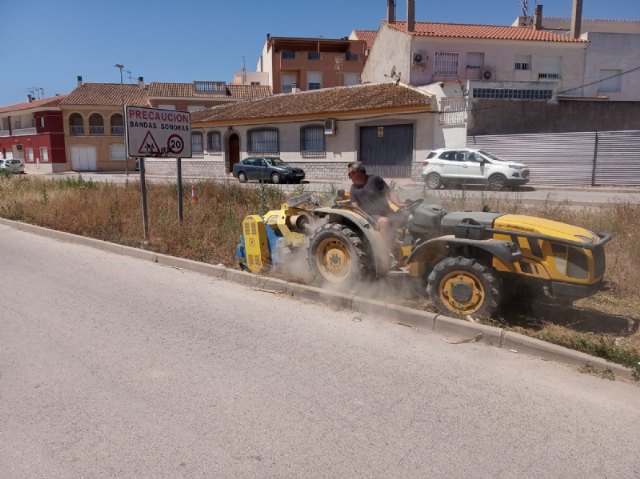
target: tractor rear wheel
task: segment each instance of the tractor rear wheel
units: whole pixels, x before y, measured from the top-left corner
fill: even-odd
[[[349,227],[338,223],[327,223],[316,230],[309,243],[308,260],[310,270],[316,282],[347,286],[351,286],[357,281],[366,279],[371,275],[370,259],[365,245],[361,238]]]
[[[491,316],[496,310],[501,300],[501,283],[493,270],[472,259],[463,257],[448,257],[436,264],[428,277],[427,294],[433,302],[440,313],[454,317],[477,316]]]

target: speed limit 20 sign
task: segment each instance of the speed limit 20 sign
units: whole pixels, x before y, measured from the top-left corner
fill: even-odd
[[[192,157],[191,146],[191,124],[189,112],[147,108],[132,106],[126,106],[126,128],[128,156],[133,157],[155,157],[188,158]]]

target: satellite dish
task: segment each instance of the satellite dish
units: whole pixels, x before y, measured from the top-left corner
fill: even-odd
[[[392,77],[394,77],[396,74],[396,69],[395,65],[393,65],[389,76]]]

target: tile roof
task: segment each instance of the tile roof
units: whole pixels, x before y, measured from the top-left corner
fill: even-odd
[[[271,95],[271,88],[267,85],[245,85],[227,84],[224,82],[202,82],[205,83],[215,83],[221,90],[203,91],[196,90],[195,82],[191,83],[175,83],[153,82],[148,85],[147,91],[149,98],[163,98],[167,97],[176,98],[208,98],[212,99],[230,97],[236,99],[248,99],[262,97]]]
[[[409,33],[413,36],[451,38],[505,40],[534,41],[565,43],[587,43],[585,40],[575,39],[569,36],[556,33],[544,30],[536,30],[530,27],[498,26],[466,24],[435,23],[423,22],[416,22],[414,31]],[[406,22],[401,21],[390,24],[385,21],[383,23],[396,30],[407,33]]]
[[[373,30],[354,30],[354,33],[357,39],[366,41],[366,45],[369,50],[371,49],[374,43],[377,36],[377,31]]]
[[[61,102],[65,97],[67,95],[60,95],[58,96],[45,98],[41,99],[33,100],[30,102],[26,101],[21,103],[2,107],[0,107],[0,113],[4,113],[16,111],[19,111],[37,108],[53,108],[58,107]]]
[[[137,84],[103,83],[84,83],[78,87],[65,98],[61,103],[63,106],[76,105],[117,106],[122,105],[123,100],[127,105],[142,106],[149,106],[149,102],[146,88],[142,88]]]
[[[232,97],[236,98],[245,99],[250,99],[266,97],[272,95],[271,87],[268,85],[250,85],[228,84],[227,87]]]
[[[306,117],[314,115],[343,114],[407,109],[430,110],[431,95],[403,85],[384,83],[331,88],[295,93],[289,93],[224,105],[192,113],[192,123],[203,122],[230,121],[281,118]]]

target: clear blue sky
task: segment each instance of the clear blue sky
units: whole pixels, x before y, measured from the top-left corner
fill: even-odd
[[[119,71],[112,65],[121,62],[136,80],[141,75],[146,81],[189,82],[196,80],[231,81],[234,73],[242,68],[244,55],[248,71],[254,70],[267,34],[275,36],[293,36],[339,38],[348,35],[354,29],[376,29],[386,16],[386,0],[233,0],[0,0],[0,60],[1,70],[0,107],[25,101],[29,87],[43,88],[45,97],[72,91],[76,86],[76,76],[81,75],[86,82],[120,82]],[[521,0],[416,0],[416,21],[510,25],[521,12]],[[640,0],[584,0],[583,18],[620,19],[640,20]],[[571,17],[572,0],[539,0],[545,16]],[[406,19],[406,0],[396,0],[396,17],[400,20]],[[529,12],[533,10],[534,0],[529,0]]]

